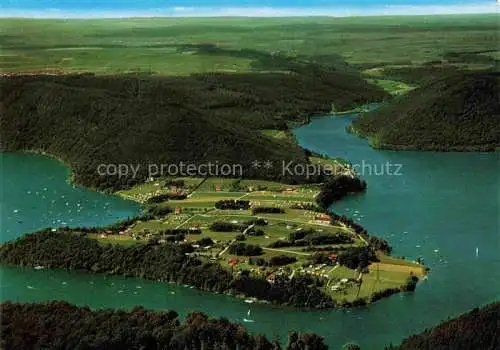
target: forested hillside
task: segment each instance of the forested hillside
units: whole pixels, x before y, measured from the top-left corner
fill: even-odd
[[[167,164],[216,162],[243,165],[247,177],[271,178],[291,182],[299,179],[282,178],[281,167],[257,172],[249,166],[253,160],[306,163],[306,156],[298,146],[262,135],[261,129],[287,129],[286,122],[292,120],[303,122],[309,115],[329,112],[334,102],[336,108],[349,108],[364,103],[383,99],[387,93],[367,83],[357,75],[312,70],[306,73],[270,74],[261,73],[225,75],[217,74],[194,75],[187,77],[117,76],[74,75],[70,76],[25,76],[2,78],[0,133],[1,151],[29,150],[42,151],[56,156],[70,164],[75,174],[75,182],[100,189],[118,189],[146,180],[148,163]],[[142,164],[137,177],[98,176],[97,169],[98,164]]]
[[[373,146],[379,148],[449,151],[493,151],[500,146],[500,124],[499,73],[455,73],[440,79],[428,82],[417,89],[392,101],[374,112],[368,113],[353,122],[352,130],[369,138]]]
[[[500,301],[481,308],[477,308],[454,319],[445,322],[433,328],[427,330],[417,335],[413,335],[404,340],[400,346],[386,348],[389,350],[468,350],[472,349],[491,350],[495,350],[500,348]]]
[[[7,302],[1,303],[1,323],[2,327],[1,347],[6,350],[41,349],[139,349],[143,350],[164,349],[230,349],[253,350],[281,350],[280,344],[270,341],[263,336],[249,334],[242,325],[232,323],[225,319],[211,319],[199,312],[188,314],[183,323],[179,321],[176,311],[155,312],[146,310],[142,307],[136,307],[130,311],[105,309],[92,311],[87,307],[78,307],[65,302],[55,301],[43,304],[22,304]],[[303,334],[291,333],[286,349],[303,350],[327,350],[322,338],[314,334]]]

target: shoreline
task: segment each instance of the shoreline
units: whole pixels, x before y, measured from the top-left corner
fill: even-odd
[[[421,147],[423,148],[407,145],[399,145],[383,143],[377,145],[375,141],[373,136],[362,135],[362,133],[355,129],[351,132],[351,128],[348,128],[348,132],[355,136],[368,141],[369,146],[375,150],[388,151],[408,152],[451,153],[495,153],[500,152],[500,146],[492,147],[484,145],[474,146],[433,147]]]
[[[79,183],[75,181],[75,174],[73,169],[70,163],[55,155],[41,150],[28,149],[26,150],[0,151],[0,153],[8,153],[12,154],[19,153],[31,155],[35,155],[42,156],[55,160],[62,164],[68,171],[68,175],[65,180],[66,183],[74,187],[82,190],[89,191],[106,195],[115,196],[127,201],[133,202],[142,206],[145,204],[133,199],[132,197],[128,198],[122,195],[117,192],[113,192],[101,191],[96,188],[86,186]]]
[[[280,308],[290,308],[296,311],[307,312],[319,312],[329,310],[347,310],[355,308],[364,307],[375,304],[379,301],[400,293],[413,293],[416,289],[410,290],[405,289],[406,285],[403,285],[398,288],[390,288],[373,295],[370,299],[363,298],[358,300],[338,302],[331,297],[331,301],[334,302],[334,306],[314,307],[301,307],[290,305],[286,303],[277,303],[267,300],[228,291],[216,292],[194,286],[194,285],[172,281],[142,278],[135,276],[129,276],[120,274],[104,273],[98,273],[87,270],[79,269],[72,270],[58,267],[52,268],[47,268],[42,265],[22,265],[0,264],[0,267],[4,267],[18,269],[35,270],[35,266],[43,266],[43,270],[47,271],[62,272],[70,274],[78,274],[90,276],[106,276],[123,278],[129,280],[136,280],[141,281],[156,282],[166,286],[170,285],[174,285],[179,288],[194,289],[203,293],[225,295],[242,301],[247,303],[247,300],[251,300],[250,304],[271,305]],[[422,280],[418,277],[417,284]],[[7,242],[0,245],[0,247],[4,246]]]
[[[409,145],[401,145],[382,143],[375,141],[376,136],[364,133],[357,128],[351,123],[346,128],[346,132],[359,138],[366,140],[371,148],[375,150],[409,152],[425,152],[450,153],[454,152],[459,153],[495,153],[500,152],[500,146],[483,145],[455,146],[448,147],[442,146],[433,147],[425,146],[421,147]]]

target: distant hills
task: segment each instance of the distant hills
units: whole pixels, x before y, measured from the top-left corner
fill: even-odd
[[[296,144],[264,135],[263,129],[287,129],[287,121],[304,122],[311,114],[322,114],[331,111],[333,101],[337,109],[354,107],[360,104],[385,98],[387,94],[378,87],[368,84],[359,75],[319,71],[305,74],[254,73],[250,74],[207,74],[184,77],[120,76],[71,75],[65,76],[21,76],[5,77],[1,79],[0,151],[28,150],[49,153],[68,163],[72,168],[76,182],[93,188],[117,190],[145,180],[147,176],[147,164],[178,164],[182,162],[192,164],[214,162],[243,165],[246,177],[269,178],[289,182],[304,180],[283,177],[281,166],[263,170],[253,169],[250,165],[254,160],[280,162],[307,163],[307,156]],[[101,176],[96,172],[99,164],[142,164],[137,176]]]
[[[500,124],[499,73],[482,73],[455,73],[429,82],[403,96],[397,98],[374,112],[368,113],[353,122],[351,130],[369,139],[372,145],[377,148],[406,150],[463,151],[493,151],[500,146]]]

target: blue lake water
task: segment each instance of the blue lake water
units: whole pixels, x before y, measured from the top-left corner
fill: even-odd
[[[18,237],[20,233],[28,232],[42,228],[67,226],[71,227],[98,226],[108,225],[122,219],[135,216],[142,211],[141,207],[133,202],[124,200],[116,196],[111,196],[74,186],[68,182],[69,170],[57,160],[43,156],[23,153],[0,153],[0,167],[2,171],[0,182],[0,203],[1,240],[5,241]]]

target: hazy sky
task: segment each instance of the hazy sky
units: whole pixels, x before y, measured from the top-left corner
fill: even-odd
[[[471,0],[467,1],[455,0],[0,0],[0,16],[5,17],[106,17],[155,16],[287,16],[308,15],[337,16],[428,14],[471,13],[495,13],[499,7],[494,0]]]

